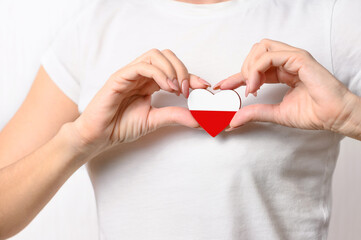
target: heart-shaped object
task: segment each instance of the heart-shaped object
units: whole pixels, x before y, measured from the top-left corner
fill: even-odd
[[[239,96],[236,91],[230,90],[223,90],[215,94],[207,90],[203,89],[194,89],[190,94],[188,100],[188,107],[191,113],[196,120],[204,130],[214,137],[227,127],[235,114],[239,110],[241,106],[241,100]]]

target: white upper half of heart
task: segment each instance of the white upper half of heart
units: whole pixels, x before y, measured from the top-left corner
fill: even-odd
[[[239,96],[235,91],[231,90],[223,90],[215,94],[207,90],[203,89],[194,89],[190,94],[188,100],[188,106],[189,110],[193,110],[216,111],[238,111],[241,105],[241,100]]]

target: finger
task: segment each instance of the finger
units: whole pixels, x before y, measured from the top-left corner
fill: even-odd
[[[268,51],[264,44],[260,44],[262,43],[257,43],[250,54],[249,55],[248,61],[246,63],[245,69],[247,73],[247,77],[249,77],[249,73],[251,66],[253,66],[256,60],[258,60],[264,53]]]
[[[286,44],[281,42],[268,39],[264,39],[257,43],[255,44],[250,53],[249,56],[247,63],[246,62],[248,73],[250,69],[255,63],[263,54],[267,52],[280,51],[295,51],[299,50],[299,49]]]
[[[268,39],[264,39],[254,45],[244,64],[243,71],[242,70],[243,75],[247,75],[247,78],[245,80],[248,84],[248,78],[250,77],[250,73],[252,68],[255,64],[266,52],[275,51],[294,51],[297,49],[293,47],[281,42]],[[260,73],[260,81],[257,85],[254,81],[252,86],[247,85],[246,91],[245,96],[246,94],[246,98],[250,92],[256,95],[257,91],[264,82],[273,83],[277,82],[277,71],[273,71],[268,73]]]
[[[262,55],[255,63],[250,69],[249,76],[249,92],[254,92],[259,89],[262,84],[267,81],[272,82],[278,82],[277,71],[278,70],[274,68],[280,68],[290,74],[297,76],[299,71],[302,66],[302,61],[299,60],[301,57],[299,53],[294,51],[278,51],[274,52],[267,52]],[[285,78],[287,84],[291,86],[295,85],[295,81],[299,78]],[[267,76],[266,75],[266,71],[270,70]]]
[[[252,68],[256,63],[265,53],[270,52],[304,52],[303,50],[289,45],[285,43],[278,41],[267,39],[262,39],[253,49],[252,53],[249,58],[246,64],[247,79],[250,78],[251,72],[250,74]],[[248,92],[255,93],[264,82],[273,83],[279,82],[277,78],[277,70],[275,71],[263,74],[262,72],[259,74],[257,79],[262,81],[258,82],[253,81],[251,86],[247,86],[246,94],[247,96]],[[285,74],[282,71],[281,74]]]
[[[248,63],[247,70],[249,75],[249,72],[250,74],[251,69],[255,64],[256,61],[265,53],[269,51],[269,49],[261,40],[261,43],[259,43],[252,54],[252,55]],[[250,92],[256,94],[261,85],[266,81],[266,77],[265,74],[261,74],[261,81],[258,86],[255,86],[258,88],[251,88],[247,83],[246,93],[246,97],[247,97],[251,89],[252,91]],[[248,83],[250,82],[248,81],[247,81]],[[248,74],[248,78],[249,76]]]
[[[171,50],[167,49],[166,49],[162,51],[163,55],[169,60],[175,70],[176,76],[177,77],[172,79],[172,80],[175,86],[176,85],[178,89],[178,91],[183,93],[183,95],[185,94],[182,83],[184,82],[182,81],[188,81],[189,79],[189,74],[187,69],[183,63]],[[188,92],[189,94],[189,89]]]
[[[298,48],[294,47],[282,42],[269,39],[265,39],[267,38],[263,39],[258,43],[261,45],[267,50],[265,51],[294,51],[299,50]]]
[[[233,75],[221,81],[215,85],[214,90],[220,89],[222,90],[226,90],[238,88],[238,87],[247,85],[246,80],[242,73],[242,72]],[[266,71],[264,78],[261,82],[259,86],[256,86],[258,90],[262,84],[265,83],[279,83],[277,75],[276,69],[271,69],[273,70]],[[246,94],[244,95],[248,96],[249,91],[247,86],[246,90]],[[278,73],[280,75],[285,74],[287,73]]]
[[[279,115],[279,105],[277,104],[256,104],[252,105],[249,105],[242,108],[237,112],[233,118],[230,123],[230,127],[229,131],[230,131],[235,128],[239,127],[249,122],[268,122],[279,123],[278,119]]]
[[[186,126],[191,128],[195,128],[199,127],[199,125],[192,115],[188,109],[182,107],[178,107],[172,106],[170,107],[156,108],[152,107],[149,114],[148,120],[149,124],[149,128],[152,130],[155,130],[162,127],[172,125],[181,125]]]
[[[220,89],[222,90],[226,90],[238,88],[238,87],[246,85],[245,79],[242,73],[240,72],[241,73],[237,73],[223,80],[215,85],[214,90]]]
[[[243,62],[241,70],[241,72],[233,75],[217,83],[213,88],[214,90],[221,89],[233,89],[246,84],[246,80],[248,77],[248,65],[249,61],[252,57],[253,53],[257,47],[258,43],[257,43],[252,46],[252,47],[250,51],[247,56]],[[226,83],[226,85],[222,84]]]
[[[220,89],[233,89],[243,85],[247,85],[247,80],[249,76],[249,72],[250,66],[253,66],[256,61],[266,52],[270,51],[275,50],[279,51],[283,49],[286,50],[296,49],[284,43],[267,39],[263,39],[258,43],[254,44],[251,49],[244,62],[243,63],[241,73],[238,73],[216,84],[214,88],[215,90]],[[249,92],[248,86],[246,89],[246,97]],[[272,81],[272,83],[274,82],[276,81]]]
[[[217,83],[213,88],[215,90],[221,89],[220,88],[220,87],[227,79],[228,78],[224,79]]]
[[[258,44],[256,44],[258,43],[254,44],[249,52],[242,65],[241,70],[242,73],[246,80],[247,78],[248,80],[248,65],[249,61],[252,56],[252,54],[256,48]]]
[[[186,67],[182,61],[177,57],[175,53],[168,49],[166,49],[162,51],[162,52],[168,59],[172,64],[175,70],[177,75],[177,79],[174,79],[180,88],[180,90],[185,97],[188,98],[189,94],[189,87],[194,88],[206,88],[211,85],[203,79],[194,75],[190,74],[189,73]]]
[[[190,88],[194,89],[198,89],[200,88],[205,89],[211,86],[212,85],[203,79],[193,74],[189,74],[189,78]]]
[[[155,92],[160,90],[160,88],[158,84],[154,81],[150,79],[148,80],[150,81],[145,82],[142,86],[137,89],[136,90],[134,94],[135,95],[143,95],[141,96],[149,95],[149,96],[151,95]],[[132,93],[131,95],[133,95]]]
[[[241,72],[245,78],[246,84],[249,77],[251,68],[260,57],[265,53],[271,51],[293,51],[298,50],[298,49],[287,44],[281,42],[268,39],[263,39],[258,43],[254,44],[250,52],[243,63]],[[255,93],[257,90],[262,84],[259,84],[257,89],[255,90],[253,86],[251,92],[249,87],[247,83],[246,93],[247,97],[249,92]],[[263,80],[266,80],[268,78],[262,77]],[[272,83],[274,82],[273,80]]]
[[[132,82],[133,81],[139,80],[139,76],[143,76],[143,77],[152,79],[157,83],[160,88],[164,90],[169,92],[173,92],[174,91],[169,85],[167,82],[168,77],[167,76],[164,72],[157,67],[153,65],[149,64],[145,62],[140,62],[135,64],[127,66],[121,73],[120,77],[127,80]],[[124,87],[127,88],[126,84]],[[124,90],[126,89],[121,89]]]
[[[177,74],[176,69],[175,69],[173,64],[168,57],[163,54],[163,52],[162,52],[157,49],[152,49],[147,52],[133,61],[132,65],[133,64],[141,62],[145,62],[155,66],[162,70],[167,76],[168,80],[167,81],[168,85],[176,92],[179,92],[179,87],[177,82],[175,79],[177,78]]]

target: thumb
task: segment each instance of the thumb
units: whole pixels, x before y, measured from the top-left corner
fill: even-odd
[[[163,127],[171,125],[181,125],[186,126],[191,128],[195,128],[199,127],[199,123],[195,120],[190,112],[187,108],[181,107],[169,106],[171,107],[155,108],[153,106],[149,113],[148,119],[149,123],[149,127],[152,131],[157,129]]]
[[[230,127],[229,132],[233,129],[243,125],[249,122],[269,122],[278,123],[277,119],[279,110],[279,105],[277,104],[255,104],[253,105],[249,105],[242,108],[237,112],[233,118],[230,123]]]

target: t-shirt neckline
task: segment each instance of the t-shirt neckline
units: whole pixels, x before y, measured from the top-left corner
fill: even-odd
[[[231,14],[232,12],[237,10],[237,6],[240,0],[229,0],[222,2],[217,3],[201,4],[196,4],[184,2],[173,0],[158,0],[154,3],[163,11],[167,11],[170,14],[188,16],[209,17],[213,17],[215,16]]]

